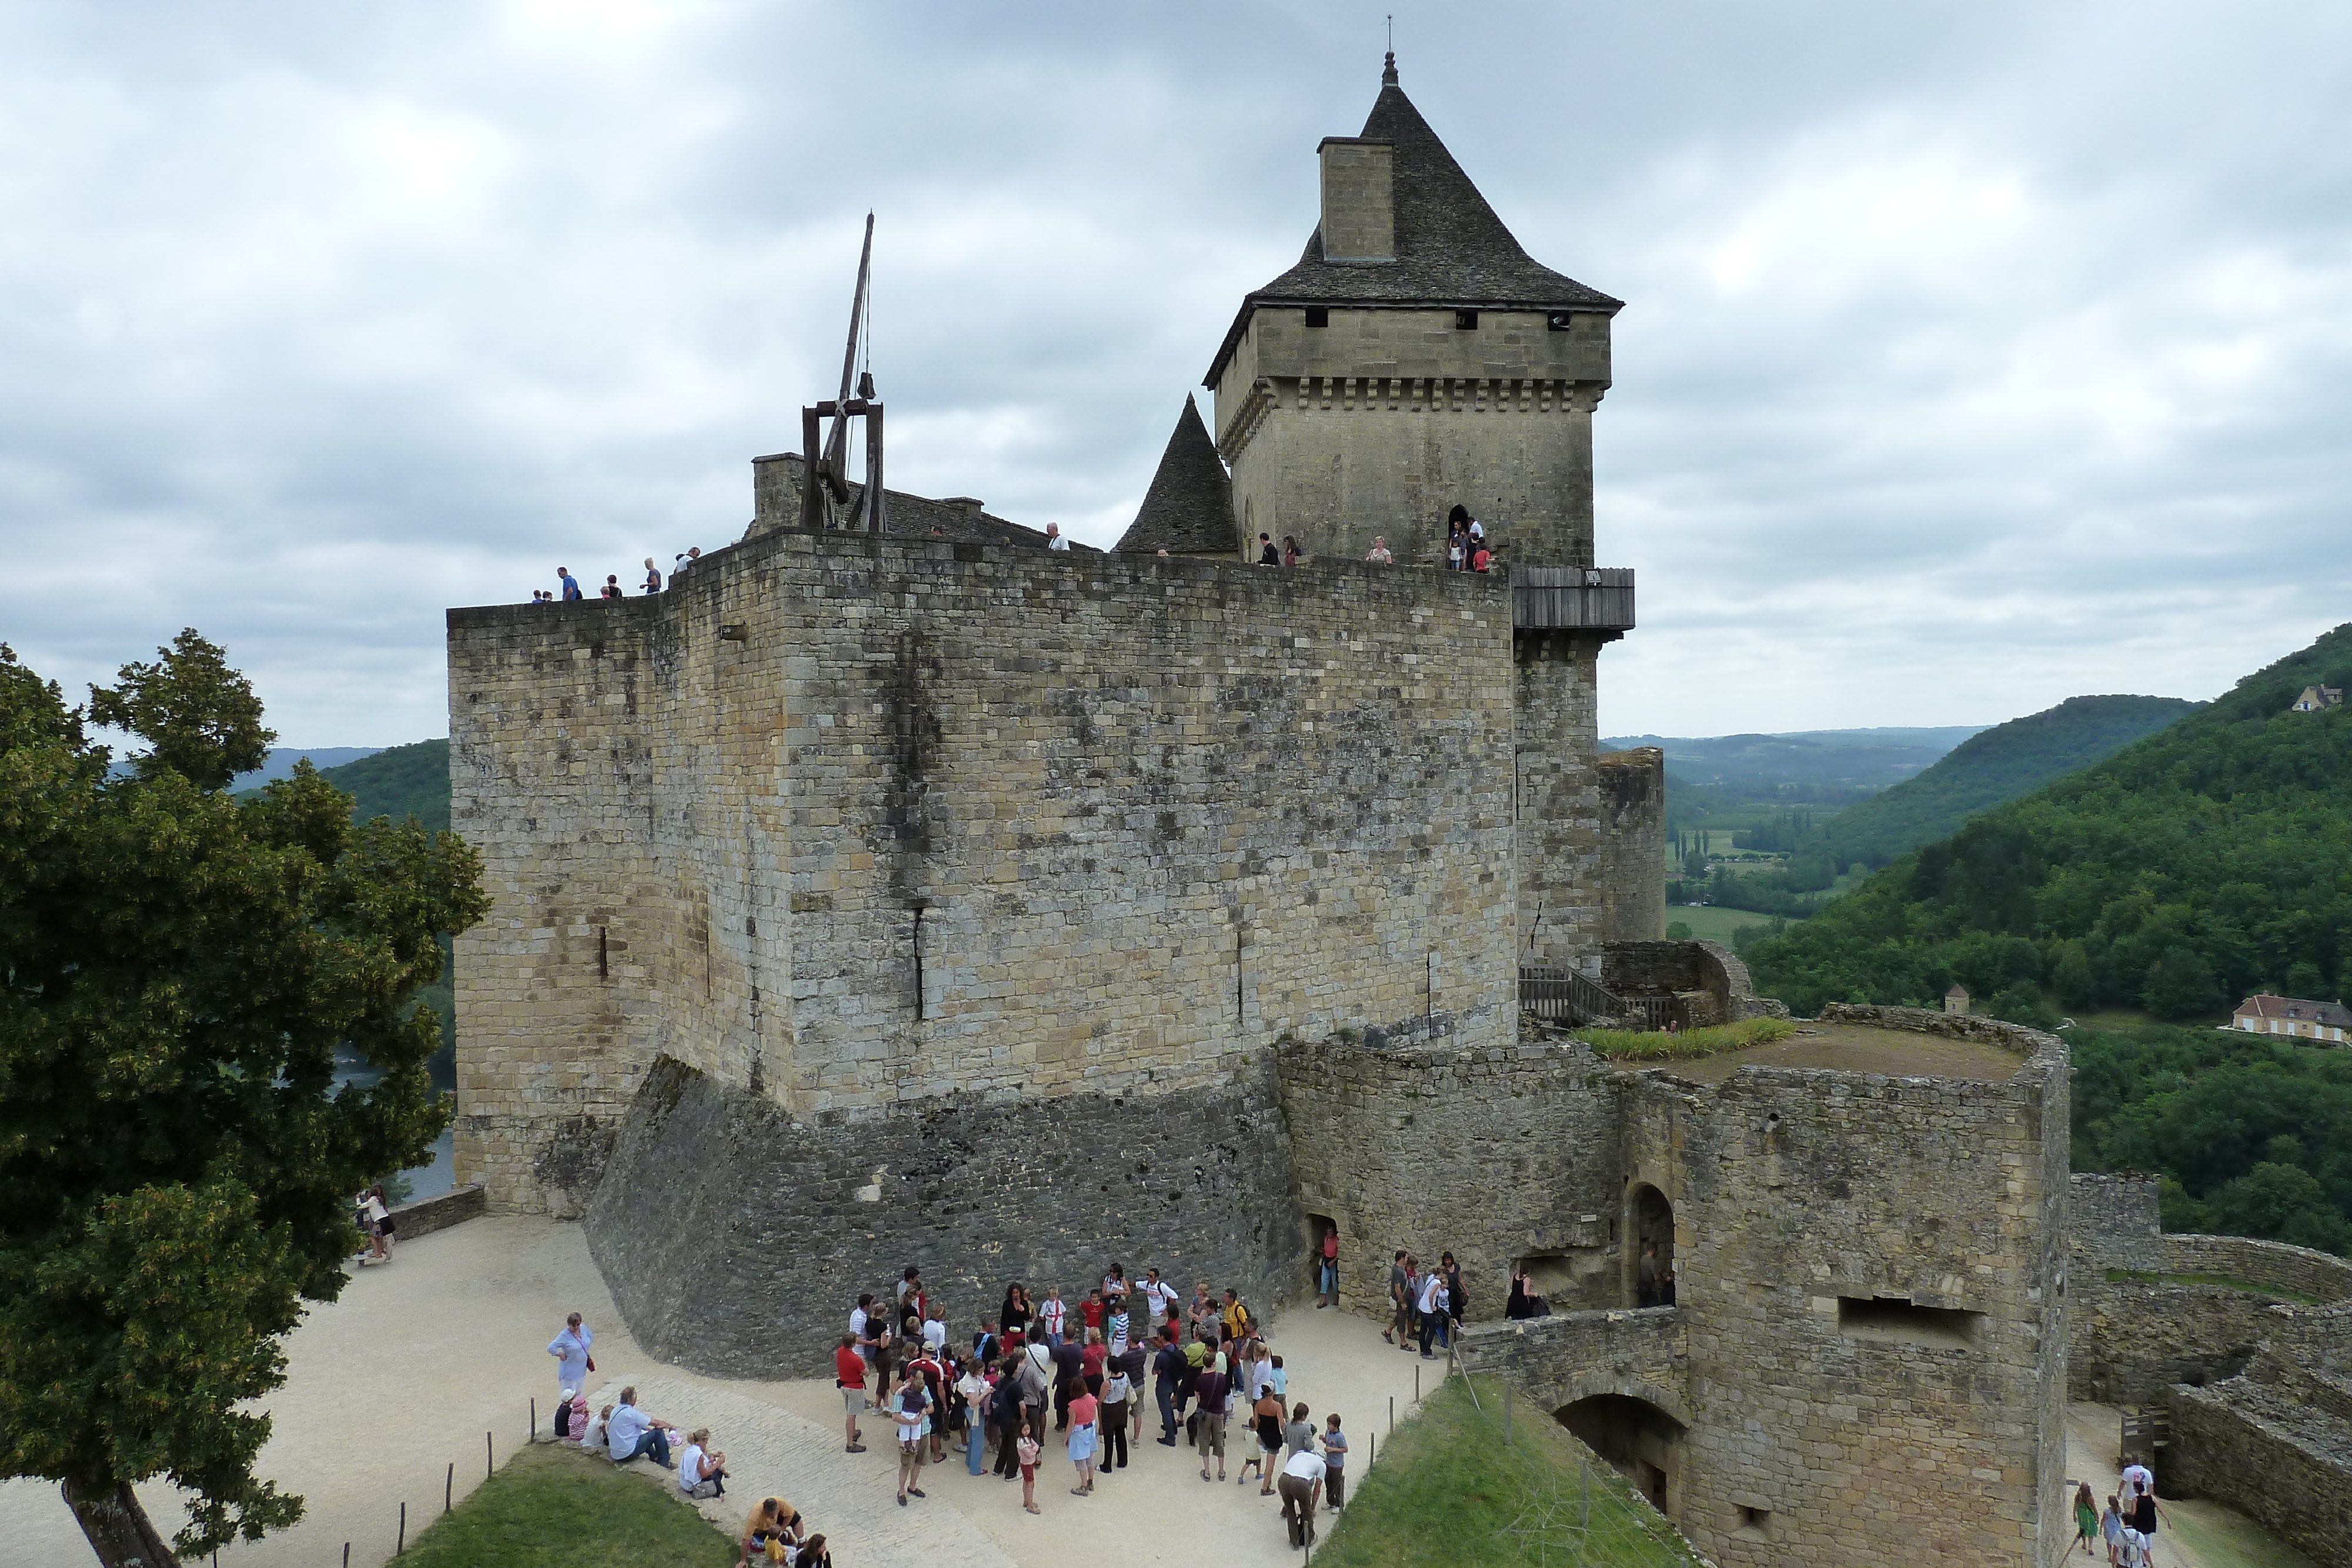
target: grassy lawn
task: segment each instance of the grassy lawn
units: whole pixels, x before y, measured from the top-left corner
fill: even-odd
[[[2271,1297],[2306,1306],[2321,1305],[2317,1299],[2295,1292],[2225,1275],[2210,1273],[2161,1273],[2112,1268],[2105,1272],[2108,1282],[2127,1282],[2207,1285],[2220,1286],[2249,1293]]]
[[[1599,1054],[1615,1061],[1650,1061],[1691,1060],[1770,1043],[1793,1034],[1796,1026],[1789,1020],[1769,1018],[1749,1019],[1674,1033],[1607,1030],[1580,1030],[1574,1032]]]
[[[1727,947],[1732,945],[1734,932],[1742,925],[1768,926],[1774,917],[1751,912],[1714,905],[1671,905],[1665,912],[1669,925],[1678,923],[1689,925],[1694,939],[1716,942]],[[1790,925],[1800,923],[1791,919]]]
[[[672,1487],[657,1484],[646,1463],[625,1469],[557,1444],[542,1442],[521,1450],[454,1510],[413,1539],[401,1563],[406,1568],[567,1568],[579,1563],[656,1564],[663,1568],[721,1568],[737,1561],[737,1543],[708,1523]]]
[[[1560,1568],[1581,1562],[1616,1568],[1688,1568],[1696,1561],[1675,1532],[1633,1500],[1630,1485],[1524,1397],[1514,1403],[1511,1444],[1504,1444],[1500,1381],[1477,1378],[1477,1409],[1463,1378],[1448,1380],[1412,1417],[1380,1444],[1380,1464],[1360,1478],[1335,1525],[1328,1513],[1314,1561],[1340,1568]],[[1589,1525],[1580,1524],[1579,1458],[1591,1478]]]

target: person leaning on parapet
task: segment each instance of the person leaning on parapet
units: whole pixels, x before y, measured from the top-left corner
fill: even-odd
[[[1372,548],[1365,559],[1368,562],[1381,564],[1392,564],[1393,559],[1392,554],[1385,544],[1384,536],[1376,536]]]
[[[567,1315],[565,1328],[548,1344],[548,1353],[559,1360],[559,1387],[585,1393],[587,1376],[595,1370],[591,1349],[593,1338],[593,1331],[585,1326],[581,1313],[575,1312]]]
[[[560,593],[562,600],[568,602],[581,600],[583,596],[577,580],[569,573],[568,567],[559,567],[558,571],[560,585]]]
[[[1046,530],[1046,548],[1053,550],[1067,551],[1071,548],[1068,539],[1061,535],[1058,525],[1049,521]]]
[[[678,1430],[672,1423],[646,1415],[635,1407],[636,1390],[631,1385],[623,1389],[620,1403],[614,1407],[606,1424],[611,1458],[616,1464],[629,1462],[643,1455],[650,1455],[662,1469],[669,1469],[669,1433]]]

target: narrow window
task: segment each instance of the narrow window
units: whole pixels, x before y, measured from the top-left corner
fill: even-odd
[[[1768,1509],[1740,1504],[1737,1506],[1738,1521],[1734,1532],[1747,1539],[1769,1541],[1774,1537],[1771,1526],[1772,1512]]]
[[[1883,1297],[1868,1298],[1840,1297],[1838,1303],[1839,1330],[1845,1337],[1937,1348],[1965,1349],[1976,1346],[1984,1314],[1976,1312],[1920,1306],[1906,1299]]]
[[[1478,311],[1475,309],[1457,309],[1454,313],[1456,329],[1474,330],[1478,327]]]
[[[1572,329],[1574,317],[1572,312],[1558,311],[1548,314],[1548,329],[1551,331],[1568,331]]]
[[[1320,307],[1311,307],[1305,309],[1305,326],[1309,329],[1327,329],[1329,321],[1329,312],[1328,308]]]

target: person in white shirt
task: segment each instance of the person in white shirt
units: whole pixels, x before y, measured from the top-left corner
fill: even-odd
[[[921,1337],[926,1349],[935,1357],[944,1349],[947,1340],[947,1329],[941,1315],[941,1309],[935,1303],[928,1308],[928,1315],[923,1322]]]
[[[688,1434],[678,1465],[677,1472],[679,1488],[690,1498],[723,1498],[723,1481],[726,1478],[724,1451],[709,1448],[710,1432],[705,1427]]]
[[[1435,1359],[1431,1349],[1433,1339],[1447,1309],[1448,1300],[1443,1273],[1433,1270],[1423,1278],[1419,1306],[1422,1316],[1420,1352],[1423,1359]]]
[[[1150,1269],[1141,1288],[1149,1305],[1150,1327],[1154,1329],[1167,1321],[1172,1305],[1179,1294],[1175,1287],[1162,1281],[1157,1269]]]
[[[1049,523],[1046,531],[1048,549],[1066,551],[1070,549],[1069,541],[1060,534],[1057,524]]]
[[[2155,1490],[2155,1478],[2150,1469],[2143,1464],[2135,1462],[2123,1469],[2119,1496],[2126,1500],[2134,1499],[2138,1488],[2144,1486],[2152,1495]]]
[[[1392,564],[1393,559],[1392,553],[1385,544],[1384,537],[1376,536],[1373,547],[1365,559],[1369,562],[1382,564]]]
[[[568,1315],[565,1328],[548,1345],[548,1353],[559,1360],[559,1387],[565,1391],[585,1393],[588,1375],[593,1369],[591,1348],[594,1335],[583,1322],[582,1314],[576,1312]]]
[[[1284,1465],[1276,1484],[1283,1500],[1283,1515],[1291,1531],[1293,1541],[1298,1541],[1305,1531],[1311,1529],[1323,1482],[1326,1466],[1323,1457],[1309,1448],[1295,1452]]]
[[[1047,1343],[1057,1348],[1062,1340],[1068,1310],[1061,1299],[1059,1288],[1050,1289],[1046,1301],[1039,1308],[1038,1318],[1043,1326]]]
[[[669,1434],[677,1429],[672,1423],[649,1416],[635,1407],[636,1390],[632,1386],[624,1388],[620,1401],[605,1423],[610,1456],[614,1463],[627,1463],[643,1455],[650,1455],[660,1467],[667,1469],[670,1466]]]

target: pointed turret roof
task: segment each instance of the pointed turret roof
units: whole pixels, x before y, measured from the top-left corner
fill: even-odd
[[[1359,139],[1391,144],[1395,260],[1378,263],[1326,261],[1319,223],[1297,265],[1246,298],[1203,383],[1213,386],[1255,308],[1262,306],[1349,305],[1394,308],[1511,308],[1615,312],[1623,302],[1550,269],[1529,257],[1396,82],[1392,63]]]
[[[1232,555],[1239,549],[1239,531],[1233,507],[1230,479],[1192,397],[1188,395],[1147,494],[1133,522],[1114,549],[1118,553],[1152,553],[1164,549],[1173,555]]]

